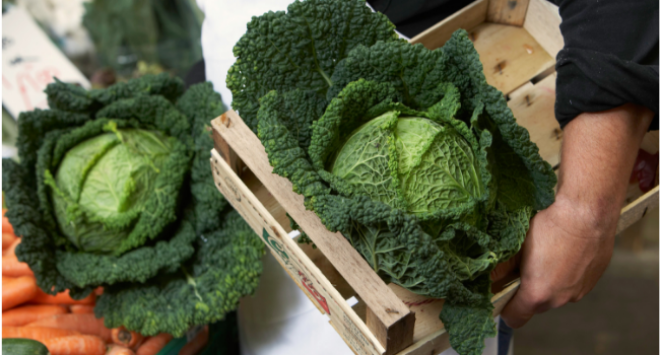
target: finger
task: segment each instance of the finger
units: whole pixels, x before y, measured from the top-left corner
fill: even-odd
[[[518,268],[519,264],[520,256],[520,252],[513,257],[506,261],[497,265],[495,269],[491,273],[491,278],[494,283],[502,279],[511,273]]]
[[[505,307],[501,313],[502,318],[508,326],[515,329],[523,326],[530,320],[535,313],[535,307],[528,299],[526,290],[521,287]]]

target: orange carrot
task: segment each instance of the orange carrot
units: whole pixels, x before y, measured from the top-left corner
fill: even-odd
[[[126,347],[115,344],[110,344],[106,353],[106,355],[135,355],[134,351]]]
[[[87,297],[83,299],[79,300],[75,300],[70,297],[68,290],[57,294],[55,296],[47,294],[39,289],[34,297],[30,301],[31,303],[44,304],[82,304],[93,305],[95,302],[96,296],[92,293]]]
[[[51,317],[55,315],[68,313],[66,307],[55,305],[25,305],[3,312],[2,315],[2,326],[22,326],[36,321],[45,318]]]
[[[145,340],[141,346],[137,349],[136,355],[155,355],[163,348],[173,339],[172,335],[165,333],[161,333],[157,335],[149,338]]]
[[[2,213],[2,233],[5,234],[5,233],[14,235],[14,232],[13,227],[9,222],[5,214],[7,210],[3,208]]]
[[[15,256],[15,250],[18,245],[21,241],[21,238],[16,238],[12,244],[6,249],[3,248],[3,256],[11,256],[11,255]]]
[[[201,351],[208,343],[209,335],[209,330],[207,325],[197,334],[193,340],[186,344],[182,347],[178,354],[181,355],[194,355]]]
[[[24,276],[33,276],[34,274],[27,263],[21,262],[18,259],[14,254],[9,256],[2,256],[2,275],[5,276],[15,277]]]
[[[27,325],[27,327],[31,327],[35,326],[40,327],[49,327],[63,329],[73,330],[82,334],[98,336],[106,342],[112,342],[111,330],[105,327],[102,319],[96,318],[94,314],[60,314],[33,322]]]
[[[7,284],[11,283],[12,282],[18,278],[12,277],[2,276],[2,283],[3,287]]]
[[[10,280],[5,281],[3,277],[2,298],[2,311],[6,310],[21,304],[30,300],[34,297],[38,290],[36,283],[36,279],[32,276],[23,276],[10,281]]]
[[[82,314],[89,313],[93,314],[94,312],[94,306],[92,305],[72,305],[68,308],[70,308],[71,313],[78,314]]]
[[[42,342],[48,349],[51,355],[104,355],[106,350],[106,346],[102,339],[98,337],[89,335],[74,335],[72,336],[67,336],[56,338],[48,339]]]
[[[3,230],[2,237],[2,249],[4,250],[7,248],[18,238],[12,233],[4,232]]]
[[[43,327],[8,327],[2,326],[2,338],[24,338],[36,340],[42,342],[48,339],[76,335],[81,335],[78,332],[70,330],[53,328]]]
[[[123,326],[112,329],[112,341],[116,344],[131,348],[135,348],[135,347],[139,346],[143,339],[142,335],[136,332],[127,330]]]
[[[94,291],[94,293],[98,296],[102,295],[104,290],[103,287],[97,287]]]

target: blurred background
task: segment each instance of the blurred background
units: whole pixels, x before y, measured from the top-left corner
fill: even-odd
[[[99,88],[146,74],[165,72],[191,80],[198,80],[204,76],[200,38],[204,16],[194,0],[25,0],[3,1],[3,70],[6,59],[5,50],[12,44],[6,33],[23,31],[23,28],[5,28],[6,17],[20,11],[32,18],[44,38],[73,65],[71,70],[77,71],[85,80],[80,80],[81,86]],[[580,302],[535,317],[523,328],[514,333],[514,353],[526,355],[565,354],[618,354],[657,354],[659,350],[659,226],[658,209],[647,212],[645,217],[617,237],[613,258],[605,274],[593,291]],[[7,109],[9,104],[3,95],[2,138],[3,156],[15,155],[14,144],[17,131],[15,117],[20,108]],[[424,20],[434,24],[442,18],[432,18]],[[3,74],[3,85],[10,85]]]

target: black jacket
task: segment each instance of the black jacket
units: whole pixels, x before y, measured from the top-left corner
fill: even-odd
[[[630,102],[644,106],[654,111],[656,115],[651,126],[652,130],[658,130],[658,99],[659,95],[658,56],[659,47],[658,16],[659,0],[553,0],[559,7],[562,22],[560,29],[566,46],[558,53],[556,68],[557,73],[555,115],[562,127],[582,112],[595,112],[610,109]],[[382,12],[397,26],[397,30],[408,37],[412,37],[471,3],[474,0],[369,0],[370,5],[377,11]]]

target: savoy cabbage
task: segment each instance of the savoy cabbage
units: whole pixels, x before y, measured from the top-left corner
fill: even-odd
[[[490,271],[500,262],[507,260],[520,249],[534,213],[553,203],[556,178],[550,165],[539,156],[537,146],[529,140],[528,131],[517,124],[502,93],[486,83],[478,54],[464,29],[457,31],[443,47],[433,50],[398,39],[386,16],[371,12],[361,0],[310,0],[292,3],[286,12],[271,12],[252,19],[246,33],[233,48],[237,61],[229,71],[226,83],[235,97],[232,105],[259,137],[265,147],[274,172],[291,180],[295,191],[303,195],[307,207],[315,212],[330,231],[340,231],[382,278],[422,295],[447,299],[440,316],[449,333],[452,346],[462,355],[481,354],[484,338],[496,334],[492,315]]]
[[[84,297],[100,285],[105,289],[95,308],[96,315],[104,318],[107,327],[123,326],[147,335],[165,332],[179,337],[192,326],[206,324],[220,319],[237,307],[240,296],[255,292],[262,266],[260,260],[264,248],[258,237],[215,189],[209,163],[213,142],[208,130],[208,122],[226,109],[209,83],[193,85],[186,92],[182,80],[162,75],[139,78],[104,89],[88,91],[76,86],[59,82],[49,85],[46,91],[50,109],[26,112],[19,116],[18,148],[20,163],[3,159],[3,189],[8,210],[7,216],[22,240],[16,251],[17,258],[30,266],[42,291],[52,294],[68,290],[73,298]]]

